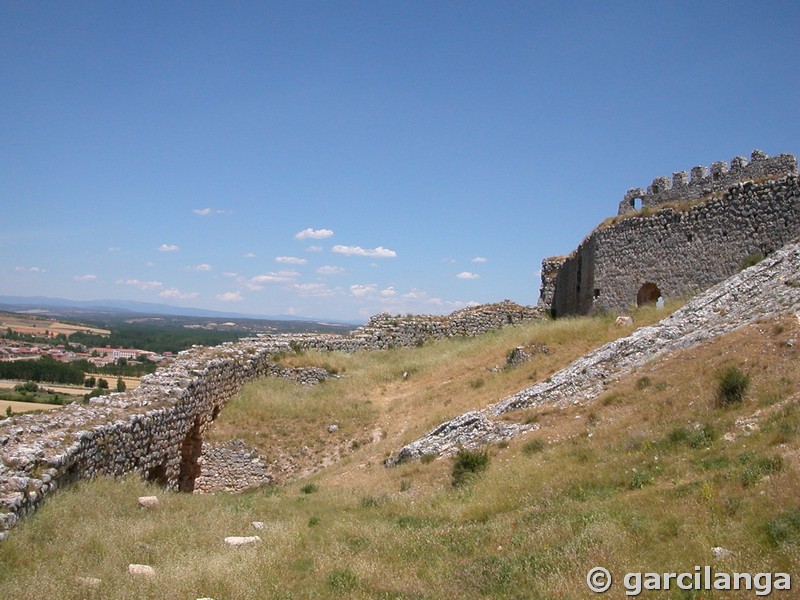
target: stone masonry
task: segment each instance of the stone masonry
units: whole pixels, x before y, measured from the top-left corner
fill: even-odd
[[[785,154],[771,159],[755,151],[749,166],[744,159],[734,159],[730,171],[716,163],[711,176],[698,177],[696,183],[668,186],[658,180],[643,197],[645,203],[642,211],[623,214],[599,226],[568,256],[545,259],[542,265],[542,283],[539,306],[556,317],[601,311],[624,312],[637,305],[663,298],[689,297],[737,273],[746,257],[767,255],[800,236],[800,185],[795,157]]]
[[[314,384],[330,375],[321,369],[283,369],[275,364],[275,355],[306,349],[354,351],[378,350],[394,346],[417,344],[428,339],[462,335],[476,335],[506,324],[541,318],[541,310],[505,302],[466,309],[447,317],[375,317],[365,326],[348,335],[265,335],[211,348],[197,347],[182,352],[168,365],[147,376],[135,390],[93,398],[86,404],[76,403],[41,414],[23,414],[0,421],[0,542],[21,518],[37,509],[51,493],[75,480],[104,475],[118,476],[135,472],[170,489],[188,492],[222,488],[239,489],[239,484],[218,470],[219,463],[228,460],[248,482],[267,477],[261,459],[240,446],[204,447],[203,436],[228,401],[236,396],[246,382],[265,376],[287,377],[299,383]]]

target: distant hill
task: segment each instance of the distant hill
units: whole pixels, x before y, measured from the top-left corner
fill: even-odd
[[[35,311],[53,315],[80,316],[89,313],[94,315],[127,313],[224,319],[250,319],[276,321],[298,321],[324,323],[334,325],[351,326],[361,324],[350,322],[337,322],[326,319],[285,315],[263,315],[218,311],[188,307],[179,307],[165,304],[124,300],[105,299],[80,301],[38,296],[27,297],[21,296],[0,296],[0,310],[15,312]]]

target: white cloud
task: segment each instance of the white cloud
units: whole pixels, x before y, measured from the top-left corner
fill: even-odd
[[[290,288],[302,296],[323,297],[327,297],[335,295],[335,292],[329,286],[319,283],[307,283],[303,284],[293,284]]]
[[[161,297],[171,299],[182,299],[180,300],[196,298],[199,294],[195,292],[190,292],[184,293],[175,288],[169,288],[160,292],[159,295]]]
[[[441,262],[443,263],[450,264],[455,264],[457,261],[455,259],[449,258],[445,257],[447,258],[443,258]]]
[[[232,211],[228,210],[214,210],[210,208],[203,208],[201,209],[193,209],[193,213],[200,216],[208,216],[214,214],[222,215],[223,214],[231,214]]]
[[[92,274],[87,274],[85,275],[77,275],[72,278],[76,281],[85,282],[95,281],[97,280],[97,276]]]
[[[473,263],[484,263],[488,262],[488,259],[484,258],[486,257],[477,256],[470,261]]]
[[[313,245],[306,248],[307,253],[308,252],[319,252],[323,251],[323,247],[318,245]]]
[[[241,301],[244,299],[239,290],[234,292],[228,292],[221,294],[217,295],[216,298],[221,301],[228,302],[236,302]]]
[[[464,271],[457,274],[456,277],[460,279],[470,280],[473,279],[477,279],[480,277],[478,274],[466,271]]]
[[[371,284],[363,285],[355,284],[350,286],[350,290],[352,295],[356,297],[364,297],[370,295],[376,291],[377,287],[375,284]]]
[[[163,287],[163,283],[159,281],[143,281],[136,279],[128,279],[126,280],[118,280],[116,283],[119,285],[125,285],[138,288],[142,290],[148,290]]]
[[[380,292],[380,295],[385,298],[390,298],[396,296],[397,292],[396,291],[393,287],[390,287],[385,289]]]
[[[46,272],[46,270],[42,268],[34,266],[32,267],[17,266],[14,270],[18,272],[42,273]]]
[[[276,272],[270,272],[258,275],[253,277],[243,284],[250,290],[261,290],[265,284],[287,283],[291,282],[301,275],[299,272],[291,270],[284,270]]]
[[[234,272],[225,272],[224,271],[223,276],[227,277],[234,278],[238,276],[238,274]]]
[[[192,266],[189,267],[190,270],[195,271],[205,272],[213,270],[211,265],[206,263],[196,265]]]
[[[163,244],[158,248],[158,251],[165,252],[172,252],[179,251],[179,246],[175,245],[171,245]]]
[[[358,256],[382,258],[393,258],[397,256],[397,252],[385,248],[381,246],[373,249],[365,249],[358,246],[353,246],[335,245],[332,249],[333,252],[350,256]]]
[[[289,256],[280,256],[275,258],[275,261],[279,263],[285,264],[304,265],[308,263],[307,259]]]
[[[316,273],[323,275],[336,275],[345,273],[347,269],[341,268],[343,267],[326,265],[316,269]]]
[[[294,238],[299,240],[306,239],[324,239],[330,237],[334,235],[333,231],[329,229],[320,229],[316,230],[311,228],[308,228],[295,234]]]
[[[109,252],[116,252],[120,251],[120,247],[110,247],[106,250]]]
[[[256,254],[252,252],[247,252],[249,253],[244,254],[244,258],[255,258],[256,256]]]

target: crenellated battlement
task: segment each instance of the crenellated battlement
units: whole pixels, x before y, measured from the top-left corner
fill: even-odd
[[[619,204],[618,214],[622,215],[639,209],[652,207],[671,202],[683,202],[701,199],[714,193],[724,191],[734,185],[748,181],[755,181],[780,178],[798,173],[796,156],[789,154],[781,154],[772,158],[760,150],[754,150],[751,154],[750,163],[746,158],[739,156],[733,158],[729,164],[724,161],[713,162],[710,166],[694,166],[689,173],[682,171],[674,172],[672,177],[656,177],[647,189],[637,188],[630,189]]]

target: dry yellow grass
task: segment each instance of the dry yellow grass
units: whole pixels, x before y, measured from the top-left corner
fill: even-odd
[[[32,316],[28,317],[18,315],[4,314],[0,316],[0,327],[4,330],[9,328],[18,333],[33,334],[43,336],[47,330],[53,335],[64,334],[68,337],[73,333],[78,332],[84,332],[106,336],[110,335],[110,331],[105,329],[96,328],[81,324],[69,324],[45,317]]]
[[[5,415],[9,406],[15,414],[40,410],[49,410],[59,408],[59,405],[21,402],[0,400],[0,415]]]
[[[269,406],[277,423],[299,427],[326,424],[331,414],[354,418],[347,426],[356,435],[362,422],[386,428],[386,437],[351,449],[341,459],[308,479],[240,495],[194,496],[166,493],[134,477],[81,483],[57,495],[0,545],[0,597],[19,598],[402,598],[580,599],[590,597],[585,581],[587,570],[599,564],[612,570],[618,582],[609,598],[624,597],[621,575],[629,571],[692,571],[695,565],[712,565],[719,572],[793,572],[800,560],[800,463],[800,357],[798,324],[794,317],[755,324],[698,348],[666,356],[621,380],[592,404],[560,410],[544,408],[518,417],[537,419],[541,429],[490,450],[489,470],[467,487],[453,488],[450,482],[451,461],[412,462],[390,470],[380,464],[386,452],[428,426],[432,412],[450,413],[496,399],[515,378],[527,379],[531,367],[546,373],[549,363],[516,367],[477,387],[469,383],[512,347],[543,333],[524,329],[374,357],[296,356],[290,362],[335,360],[346,379],[323,384],[317,396],[301,395],[295,407],[278,398]],[[567,360],[570,336],[578,348],[589,338],[618,335],[601,319],[552,325],[552,333],[535,341],[557,348]],[[751,375],[751,386],[743,403],[719,410],[714,403],[719,368],[732,364]],[[754,591],[687,595],[675,590],[653,597],[705,599],[754,597]],[[128,563],[151,563],[158,573],[153,580],[139,581],[126,574]],[[345,396],[359,397],[372,381],[381,394],[351,414]],[[222,543],[224,536],[260,534],[262,543],[233,550]],[[156,493],[163,502],[156,512],[138,509],[136,496]],[[271,426],[268,420],[247,426],[243,416],[231,417],[248,436]],[[710,553],[715,545],[732,551],[730,558],[717,562]],[[100,587],[89,590],[74,577],[100,577]],[[251,521],[265,521],[266,529],[254,531]],[[256,385],[251,399],[257,406],[260,392]],[[400,407],[409,409],[405,428]],[[340,404],[325,408],[326,398]]]

